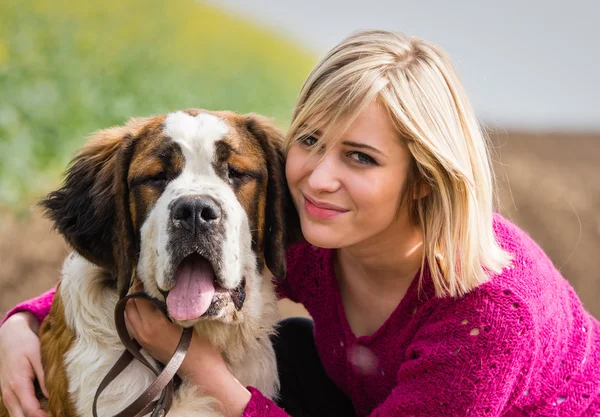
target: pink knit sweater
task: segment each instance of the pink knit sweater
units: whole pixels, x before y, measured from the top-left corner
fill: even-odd
[[[498,215],[494,223],[497,237],[502,247],[514,255],[513,266],[462,298],[436,298],[428,271],[424,271],[423,290],[419,293],[416,278],[397,308],[382,326],[371,336],[355,337],[346,319],[333,267],[333,251],[317,248],[305,242],[288,250],[288,277],[278,288],[282,294],[304,305],[314,318],[316,347],[329,376],[352,400],[359,416],[577,416],[600,417],[600,323],[585,311],[574,291],[539,247],[521,230]],[[252,396],[243,416],[288,416],[285,412],[250,386]],[[19,305],[7,315],[24,310],[30,311],[40,320],[47,316],[54,290]]]

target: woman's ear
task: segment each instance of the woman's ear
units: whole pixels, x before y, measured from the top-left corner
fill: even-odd
[[[413,198],[414,200],[418,200],[423,198],[427,196],[431,191],[431,187],[428,183],[422,182],[418,182],[413,189]]]

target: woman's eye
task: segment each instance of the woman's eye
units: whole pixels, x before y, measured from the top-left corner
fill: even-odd
[[[307,147],[311,147],[315,145],[318,141],[318,139],[313,136],[307,136],[301,140],[302,145],[306,146]]]
[[[368,165],[378,165],[377,162],[373,158],[366,154],[362,152],[350,152],[349,157],[358,163]]]

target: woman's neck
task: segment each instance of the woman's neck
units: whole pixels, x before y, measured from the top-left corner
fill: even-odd
[[[369,239],[349,247],[338,249],[337,254],[337,262],[343,279],[361,280],[366,284],[383,290],[398,287],[408,287],[421,265],[423,253],[423,237],[420,228],[407,221],[397,221],[384,232]]]
[[[342,301],[347,321],[353,333],[358,337],[372,334],[383,325],[405,296],[421,265],[423,249],[422,233],[418,227],[401,227],[395,225],[380,235],[359,244],[339,249],[336,254],[336,272]]]

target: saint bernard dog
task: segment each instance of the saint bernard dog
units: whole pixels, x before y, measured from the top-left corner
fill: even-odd
[[[203,334],[222,351],[229,369],[245,385],[255,386],[268,397],[276,397],[278,382],[275,354],[269,339],[278,320],[275,291],[265,267],[277,278],[285,275],[285,219],[293,210],[285,181],[282,134],[261,116],[191,109],[161,116],[131,120],[127,125],[96,132],[72,162],[62,187],[41,203],[58,230],[75,250],[65,261],[60,282],[49,315],[40,329],[42,355],[49,398],[44,407],[52,416],[90,416],[95,393],[100,383],[124,350],[116,331],[113,315],[118,296],[116,276],[131,276],[140,281],[148,295],[165,302],[172,321]],[[135,400],[154,379],[155,374],[135,360],[104,391],[98,400],[98,415],[114,416]],[[220,416],[218,404],[184,380],[175,393],[169,416]],[[0,399],[0,416],[8,415]]]

